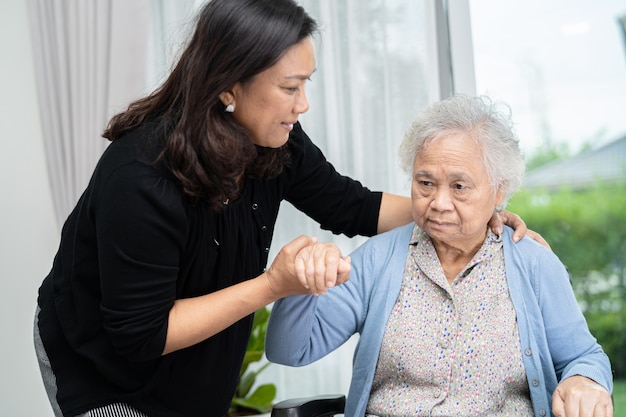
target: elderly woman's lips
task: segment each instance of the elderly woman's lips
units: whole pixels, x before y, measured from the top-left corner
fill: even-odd
[[[432,219],[428,221],[434,226],[437,227],[445,227],[450,225],[452,223],[446,222],[441,221],[433,220]]]

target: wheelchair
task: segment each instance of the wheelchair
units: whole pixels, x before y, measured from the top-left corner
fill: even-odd
[[[322,395],[320,396],[302,398],[288,399],[275,404],[271,413],[271,417],[321,417],[334,416],[338,414],[343,414],[345,406],[346,399],[345,395]]]

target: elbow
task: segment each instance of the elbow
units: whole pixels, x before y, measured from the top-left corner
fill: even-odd
[[[287,339],[271,337],[272,332],[268,331],[268,337],[266,338],[265,349],[265,355],[270,362],[282,365],[297,367],[306,365],[304,357],[296,346],[290,343],[290,339]]]
[[[275,340],[270,336],[272,332],[268,332],[268,337],[266,337],[265,346],[265,353],[266,357],[270,362],[282,365],[292,366],[293,361],[292,361],[289,353],[289,349],[282,344],[280,344],[280,341]]]
[[[282,365],[294,367],[300,367],[309,364],[300,357],[289,352],[285,349],[271,350],[266,350],[266,357],[270,362]]]
[[[130,362],[140,362],[153,360],[161,357],[164,351],[165,347],[167,328],[167,324],[149,326],[127,325],[116,325],[110,322],[107,326],[105,323],[105,330],[108,335],[113,348],[116,353]]]
[[[115,352],[130,362],[141,362],[153,360],[161,357],[164,353],[165,345],[164,341],[160,341],[157,336],[149,337],[139,337],[119,336],[111,339]]]

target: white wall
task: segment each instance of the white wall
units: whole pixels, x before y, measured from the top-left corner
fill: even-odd
[[[32,326],[37,292],[40,282],[49,270],[58,240],[58,232],[53,214],[52,202],[47,180],[41,130],[38,118],[33,63],[31,52],[26,0],[1,0],[0,7],[0,163],[0,375],[0,416],[12,416],[45,417],[53,415],[40,378],[32,341]]]

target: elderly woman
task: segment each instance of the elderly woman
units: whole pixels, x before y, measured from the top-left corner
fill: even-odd
[[[609,360],[590,332],[578,306],[564,266],[551,251],[528,238],[514,245],[509,227],[497,236],[486,225],[494,213],[502,210],[520,184],[525,166],[509,116],[487,98],[456,96],[438,103],[419,116],[407,133],[400,150],[403,167],[412,177],[412,214],[415,222],[371,239],[351,255],[350,282],[330,289],[326,296],[294,296],[275,302],[271,317],[266,345],[268,360],[292,366],[308,365],[337,348],[355,333],[360,333],[345,416],[458,416],[462,415],[545,416],[551,412],[558,416],[612,416],[612,378]]]

